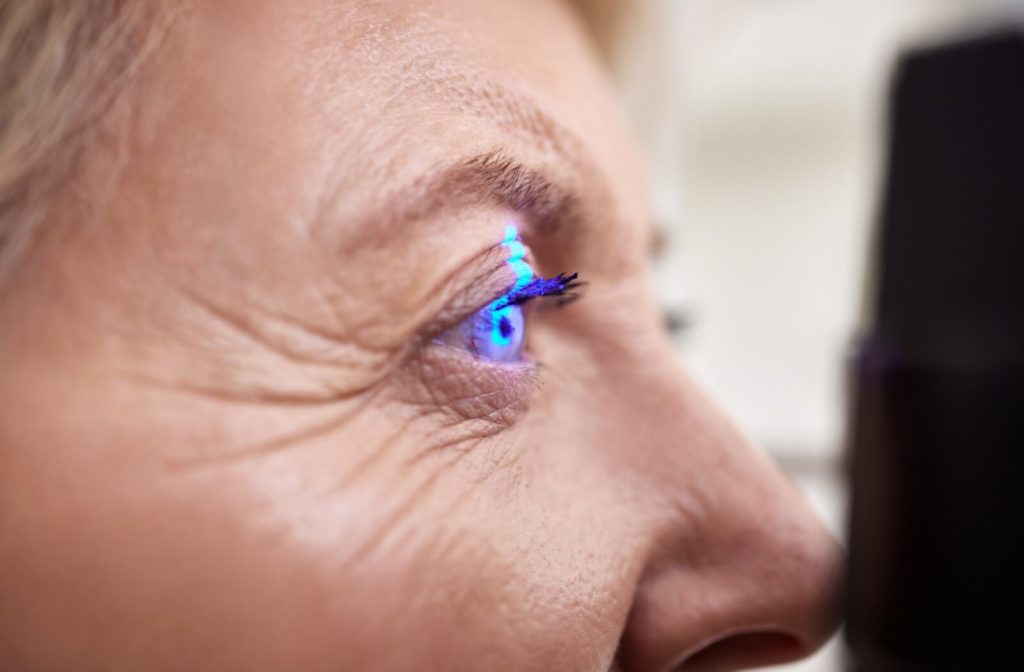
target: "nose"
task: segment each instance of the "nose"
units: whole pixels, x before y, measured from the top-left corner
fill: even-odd
[[[632,397],[631,422],[649,429],[638,434],[639,444],[631,447],[632,464],[640,466],[650,505],[646,526],[650,538],[617,656],[620,668],[628,672],[673,670],[698,671],[743,669],[786,662],[811,654],[826,641],[837,625],[836,595],[841,563],[840,548],[815,517],[800,494],[766,455],[750,446],[691,383],[679,375],[658,370],[646,376],[642,391]]]

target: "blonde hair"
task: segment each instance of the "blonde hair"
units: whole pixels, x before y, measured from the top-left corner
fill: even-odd
[[[155,36],[155,3],[148,0],[0,0],[0,276],[8,269],[13,258],[27,246],[55,191],[69,178],[80,156],[87,148],[91,133],[127,84]]]

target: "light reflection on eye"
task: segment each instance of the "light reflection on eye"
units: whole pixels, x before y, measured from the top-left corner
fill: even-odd
[[[534,277],[534,271],[525,260],[525,248],[519,236],[517,228],[513,225],[507,225],[502,245],[509,253],[508,263],[516,274],[516,282],[509,294],[520,289],[531,281]]]
[[[526,251],[515,225],[507,225],[501,245],[509,252],[507,262],[515,274],[515,284],[506,293],[478,311],[464,322],[451,330],[440,339],[444,343],[468,350],[486,359],[502,362],[516,362],[521,360],[525,339],[525,323],[522,304],[511,300],[514,295],[532,282],[536,276],[533,269],[525,260]]]
[[[525,324],[522,305],[508,305],[497,309],[492,305],[483,309],[470,318],[472,324],[470,334],[472,349],[476,354],[491,360],[503,362],[515,362],[521,360],[525,339]]]

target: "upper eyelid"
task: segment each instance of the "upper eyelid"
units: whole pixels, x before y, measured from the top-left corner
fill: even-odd
[[[510,243],[506,240],[502,245],[509,257],[504,263],[491,271],[491,276],[502,275],[502,270],[510,280],[503,285],[479,280],[472,282],[459,294],[442,308],[428,335],[435,336],[460,323],[488,305],[498,307],[524,304],[536,298],[547,296],[560,296],[570,301],[579,296],[573,291],[581,286],[576,273],[568,274],[563,273],[547,278],[537,274],[528,260],[528,250],[520,239]]]
[[[470,268],[477,269],[483,264],[483,269],[474,272],[464,268],[457,272],[445,282],[447,286],[459,285],[458,289],[448,291],[453,295],[420,331],[425,338],[432,338],[457,325],[491,303],[499,299],[513,289],[516,283],[516,275],[507,262],[508,253],[501,245],[497,245],[475,259],[469,264]],[[526,246],[526,259],[530,258],[529,250]]]

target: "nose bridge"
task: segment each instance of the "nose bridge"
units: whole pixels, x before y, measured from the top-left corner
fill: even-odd
[[[825,531],[795,488],[764,453],[752,447],[678,368],[665,362],[635,368],[635,389],[625,396],[623,415],[637,429],[629,466],[648,490],[650,544],[646,570],[638,586],[623,651],[636,660],[659,663],[634,665],[635,669],[662,669],[658,666],[690,656],[711,642],[740,641],[751,644],[750,633],[773,633],[772,645],[760,645],[767,661],[792,659],[818,647],[832,630],[839,553],[836,544]],[[743,664],[761,663],[755,654]]]
[[[630,381],[628,389],[616,389],[613,412],[619,414],[612,421],[629,427],[628,459],[640,480],[681,514],[695,516],[703,520],[722,517],[714,527],[717,531],[728,533],[728,528],[742,524],[746,516],[739,515],[757,493],[763,501],[794,492],[771,460],[761,451],[754,448],[669,355],[658,357],[648,349],[643,357],[631,361],[619,359],[624,375],[614,377]],[[751,512],[762,517],[766,512],[762,506]]]

